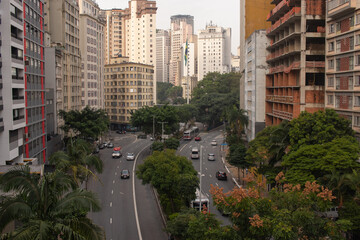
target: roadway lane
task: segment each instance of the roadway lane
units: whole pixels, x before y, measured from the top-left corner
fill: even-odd
[[[149,152],[138,154],[152,143],[149,140],[137,139],[135,135],[129,134],[124,135],[113,135],[114,139],[113,142],[115,146],[122,146],[122,150],[123,156],[119,159],[112,159],[112,149],[106,149],[100,150],[100,156],[104,164],[104,171],[99,177],[100,181],[90,181],[89,189],[97,193],[100,199],[102,208],[101,212],[89,214],[90,218],[97,224],[103,227],[106,233],[106,239],[110,240],[133,239],[154,239],[146,237],[149,226],[154,234],[159,237],[155,239],[165,239],[167,238],[163,231],[163,225],[157,207],[151,187],[141,185],[140,181],[136,178],[133,185],[133,179],[135,176],[133,172],[135,161],[126,161],[126,153],[132,152],[139,156],[136,160],[140,162]],[[121,179],[120,174],[122,169],[128,169],[130,172],[130,179]],[[135,214],[134,195],[136,198],[139,219]],[[133,191],[133,186],[135,186],[135,194]],[[150,208],[150,212],[145,210]],[[145,218],[143,214],[148,214]]]
[[[191,160],[195,169],[200,173],[200,159],[196,159],[192,160],[190,156],[192,148],[197,147],[200,151],[200,147],[203,146],[202,150],[202,191],[206,194],[210,201],[210,212],[215,214],[220,221],[225,225],[230,225],[231,223],[228,217],[222,216],[219,212],[214,205],[210,192],[210,185],[219,186],[217,187],[223,188],[225,192],[232,190],[235,186],[231,178],[231,176],[227,170],[221,158],[220,144],[223,142],[223,136],[221,131],[217,130],[212,132],[206,133],[199,133],[203,140],[196,142],[193,140],[186,142],[180,147],[179,154],[186,157]],[[228,176],[228,180],[226,181],[219,180],[215,177],[215,173],[220,170],[226,172]],[[215,161],[207,161],[209,152],[215,154]],[[217,142],[217,146],[211,146],[211,142],[214,138]]]

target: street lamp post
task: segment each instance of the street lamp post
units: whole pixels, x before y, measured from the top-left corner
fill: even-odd
[[[203,152],[202,150],[203,146],[200,146],[200,185],[199,189],[200,193],[199,192],[200,207],[199,209],[201,213],[202,207],[202,152]]]
[[[169,122],[158,122],[162,124],[162,132],[161,139],[162,137],[162,142],[164,142],[163,138],[164,132],[164,124]]]

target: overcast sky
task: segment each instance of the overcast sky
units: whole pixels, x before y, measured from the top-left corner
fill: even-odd
[[[179,14],[190,15],[194,16],[195,32],[197,35],[197,30],[205,28],[206,24],[212,22],[216,25],[227,28],[230,27],[232,30],[232,53],[237,54],[236,50],[239,45],[239,7],[239,0],[156,0],[158,9],[157,14],[157,29],[170,29],[170,16]],[[119,8],[123,9],[128,7],[128,0],[96,0],[101,9]]]

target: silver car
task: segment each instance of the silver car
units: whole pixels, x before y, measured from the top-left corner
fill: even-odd
[[[211,143],[212,146],[217,146],[217,141],[216,140],[212,140]]]
[[[211,161],[215,161],[215,154],[211,153],[209,153],[208,156],[208,160]]]
[[[126,160],[131,161],[132,161],[136,158],[135,157],[134,153],[127,153],[127,155]]]

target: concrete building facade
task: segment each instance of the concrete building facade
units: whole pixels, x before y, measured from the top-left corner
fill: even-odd
[[[63,110],[67,111],[72,110],[80,110],[82,107],[81,101],[82,97],[81,84],[81,62],[79,33],[79,6],[77,1],[69,0],[57,0],[55,1],[45,0],[45,31],[50,34],[52,43],[62,47],[62,58],[63,64],[62,69],[63,73],[62,77],[63,83]]]
[[[104,87],[103,83],[104,61],[104,37],[105,23],[100,16],[100,9],[97,3],[92,0],[79,0],[80,22],[79,21],[80,36],[80,47],[82,62],[82,71],[81,75],[82,79],[82,107],[88,106],[92,108],[99,109],[104,108]]]
[[[351,121],[357,138],[360,139],[360,2],[355,0],[341,1],[333,1],[327,1],[327,20],[326,43],[326,108],[334,109],[337,113]]]
[[[231,29],[229,28],[225,29],[212,24],[208,24],[204,30],[199,30],[198,35],[198,80],[201,81],[206,74],[212,72],[227,73],[231,71]]]
[[[266,0],[240,0],[240,53],[238,54],[240,57],[240,72],[243,72],[245,67],[245,58],[246,50],[244,49],[247,38],[256,30],[265,29],[269,27],[270,23],[266,21],[268,13],[272,10],[273,7],[271,3],[276,1]],[[240,108],[244,109],[244,95],[240,95]],[[240,92],[243,93],[244,91],[244,77],[240,81]]]
[[[156,32],[156,81],[159,82],[169,82],[169,74],[170,56],[171,52],[170,43],[170,36],[169,31],[160,29],[157,29]]]
[[[105,65],[105,108],[110,118],[111,129],[116,130],[124,130],[129,126],[131,115],[131,113],[144,106],[154,106],[154,100],[153,90],[154,86],[154,67],[150,65],[129,62],[127,58],[112,58],[109,64]]]
[[[170,31],[171,39],[171,49],[170,66],[170,70],[169,68],[170,73],[169,82],[176,86],[181,86],[181,68],[180,70],[181,64],[181,48],[185,42],[193,37],[194,33],[194,17],[189,15],[176,15],[171,17],[171,27]]]
[[[24,154],[24,129],[26,125],[25,113],[26,109],[25,100],[25,83],[24,79],[25,75],[24,54],[24,12],[22,3],[15,0],[4,0],[0,2],[0,12],[1,16],[0,29],[1,36],[0,37],[0,153],[0,165],[10,165],[23,162]]]
[[[44,4],[43,0],[38,0],[32,1],[28,0],[24,0],[23,4],[25,13],[24,24],[24,49],[25,71],[25,106],[26,104],[25,118],[26,122],[24,144],[24,153],[26,158],[37,158],[39,163],[45,163],[46,157],[46,110],[45,83],[46,83],[44,67],[45,60],[44,45]],[[20,92],[14,95],[20,94]],[[19,99],[24,99],[20,97]]]
[[[249,142],[255,138],[257,133],[265,128],[265,97],[267,64],[266,61],[266,48],[268,44],[268,40],[266,34],[266,30],[256,30],[247,40],[245,44],[245,49],[248,51],[245,55],[245,69],[244,74],[245,84],[245,90],[244,94],[245,98],[245,107],[249,120],[248,126],[245,130],[246,135]]]
[[[267,20],[271,22],[271,27],[267,29],[267,33],[270,43],[267,49],[269,53],[267,60],[269,67],[266,82],[266,125],[274,125],[278,124],[283,120],[291,120],[299,116],[302,111],[307,111],[311,113],[324,109],[325,105],[324,99],[325,91],[325,0],[312,1],[312,0],[276,0],[272,2],[276,5],[269,14]]]

